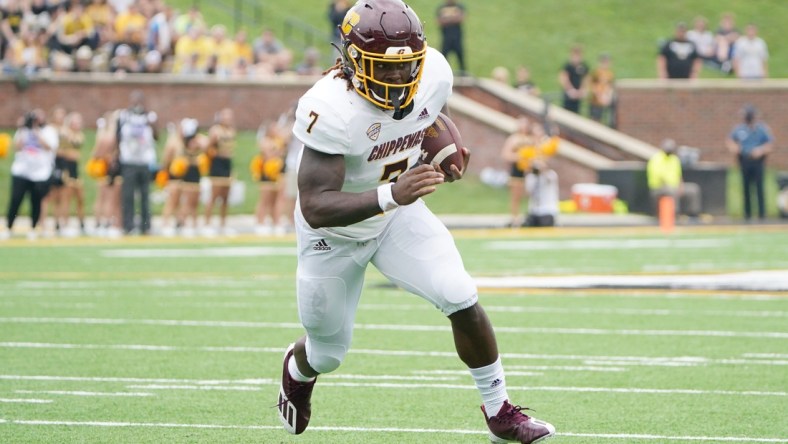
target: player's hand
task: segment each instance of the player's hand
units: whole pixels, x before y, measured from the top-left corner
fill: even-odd
[[[437,185],[444,182],[444,175],[432,166],[423,164],[409,170],[399,176],[392,188],[392,196],[397,204],[402,205],[407,205],[413,203],[419,198],[435,191]]]
[[[451,165],[451,170],[446,176],[446,181],[451,182],[461,179],[467,169],[470,157],[470,152],[468,148],[462,146],[461,150],[463,157],[463,167],[460,171],[455,165]]]

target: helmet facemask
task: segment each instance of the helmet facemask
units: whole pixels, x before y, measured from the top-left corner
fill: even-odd
[[[350,63],[353,72],[352,83],[354,88],[360,95],[380,108],[397,111],[408,106],[412,101],[417,91],[423,70],[423,63],[427,48],[415,52],[408,46],[386,48],[386,54],[366,52],[349,42],[346,46],[347,56],[344,63]]]

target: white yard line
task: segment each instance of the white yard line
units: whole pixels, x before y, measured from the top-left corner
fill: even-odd
[[[133,384],[128,388],[151,390],[155,389],[168,390],[236,390],[255,391],[257,386],[278,386],[280,381],[272,379],[220,380],[199,380],[148,378],[51,376],[37,375],[30,376],[22,375],[0,375],[0,380],[68,381],[89,382],[128,382]],[[509,391],[536,391],[586,393],[656,394],[743,396],[772,397],[788,397],[788,392],[778,391],[749,391],[682,389],[586,387],[556,386],[513,386],[506,386]],[[338,381],[330,375],[325,375],[320,387],[344,387],[404,389],[432,389],[477,390],[472,384],[417,383],[368,382],[354,382]],[[356,379],[376,379],[373,375],[356,376]]]
[[[772,311],[767,310],[757,311],[727,310],[700,310],[646,309],[634,309],[576,308],[529,306],[493,305],[486,303],[483,308],[489,312],[514,313],[544,313],[567,314],[592,314],[634,316],[690,316],[695,317],[702,316],[771,318],[776,317],[788,317],[788,312],[776,310]],[[427,304],[360,304],[359,309],[374,311],[434,311],[434,307]],[[215,303],[216,307],[230,306],[231,303]]]
[[[52,403],[54,400],[46,399],[22,398],[0,398],[0,403],[22,403],[41,404]]]
[[[146,289],[144,296],[158,299],[162,298],[169,299],[211,297],[228,298],[232,297],[253,298],[263,298],[280,297],[281,295],[269,291],[252,289],[244,290],[191,289],[187,287],[179,289]],[[33,291],[27,290],[0,290],[0,297],[24,299],[31,298],[61,298],[70,297],[95,299],[96,298],[119,298],[124,297],[116,291],[110,291],[94,289],[90,290],[37,290]]]
[[[39,324],[111,325],[147,325],[191,327],[248,328],[271,329],[303,329],[302,325],[298,323],[289,323],[237,321],[177,320],[155,319],[90,318],[56,317],[0,317],[0,323]],[[554,334],[632,336],[662,336],[703,337],[788,339],[788,332],[774,332],[762,331],[758,332],[738,331],[692,330],[646,330],[624,329],[571,328],[509,327],[497,327],[496,331],[500,332],[520,334]],[[451,331],[450,326],[426,325],[356,324],[355,328],[365,330],[379,330],[409,332],[419,331],[446,332]]]
[[[788,359],[788,354],[768,353],[747,353],[742,356],[748,358],[752,358],[773,359]]]
[[[145,287],[164,288],[178,288],[195,286],[200,287],[214,287],[223,289],[230,288],[257,288],[260,283],[250,279],[238,280],[229,278],[201,279],[196,277],[192,279],[133,279],[121,280],[117,279],[109,280],[70,280],[34,281],[26,280],[8,281],[0,285],[0,289],[10,288],[19,289],[52,289],[56,290],[73,289],[100,289],[124,287],[133,288]]]
[[[646,249],[652,248],[661,249],[687,249],[710,248],[721,248],[731,245],[732,241],[728,239],[720,238],[718,239],[616,239],[561,240],[526,240],[522,241],[514,240],[486,242],[485,248],[491,250],[521,251],[526,252],[530,251],[589,250],[599,250]]]
[[[262,388],[254,386],[243,386],[221,385],[197,385],[181,384],[177,385],[157,384],[144,384],[140,385],[130,385],[126,387],[130,389],[155,390],[189,390],[212,391],[262,391]],[[273,383],[268,385],[274,385]]]
[[[295,256],[297,252],[295,247],[216,247],[212,248],[178,249],[165,248],[158,249],[120,249],[104,250],[100,251],[100,256],[111,258],[136,258],[140,259],[159,258],[197,258],[246,257],[289,256]]]
[[[584,372],[624,372],[629,370],[622,367],[588,366],[565,366],[543,365],[513,365],[507,364],[505,366],[507,375],[512,374],[512,370],[529,370],[552,371],[556,370],[561,371]],[[419,371],[415,371],[416,374],[447,374],[466,375],[469,373],[465,370],[421,370]]]
[[[777,354],[744,354],[758,359],[746,359],[724,358],[716,359],[694,356],[662,357],[630,356],[560,355],[503,353],[502,357],[506,359],[583,361],[584,366],[551,366],[507,365],[507,368],[526,370],[605,371],[609,372],[624,371],[626,366],[644,366],[683,367],[713,364],[783,366],[788,365],[788,359],[776,359],[787,355]],[[184,346],[129,344],[87,344],[20,342],[0,342],[1,348],[116,350],[151,351],[157,352],[184,351],[246,353],[268,353],[281,354],[283,349],[276,347],[221,346]],[[456,352],[398,350],[354,349],[352,353],[379,356],[438,357],[456,359]]]
[[[99,421],[34,420],[12,419],[0,418],[0,423],[17,425],[36,426],[66,426],[136,428],[176,428],[199,429],[236,430],[281,430],[282,426],[262,425],[232,425],[210,424],[156,423],[134,422]],[[641,434],[610,434],[563,432],[559,431],[556,436],[565,437],[592,438],[611,440],[655,440],[664,442],[671,441],[706,441],[756,443],[788,443],[788,439],[780,438],[763,438],[740,436],[680,436]],[[488,431],[478,430],[448,429],[432,429],[385,427],[363,427],[323,426],[314,425],[309,428],[314,431],[339,432],[382,433],[444,434],[451,435],[487,435]]]
[[[84,391],[72,391],[50,390],[35,391],[33,390],[16,390],[13,392],[20,394],[42,394],[59,395],[74,396],[97,397],[143,397],[154,396],[154,393],[132,392],[106,392]]]
[[[39,381],[89,382],[125,383],[174,384],[202,384],[206,385],[247,384],[267,385],[280,382],[272,379],[238,380],[205,380],[162,378],[113,377],[92,377],[70,376],[34,375],[0,375],[0,380]]]
[[[489,289],[524,289],[533,288],[568,289],[582,289],[591,288],[611,290],[622,289],[704,290],[774,291],[779,292],[788,291],[788,270],[755,270],[739,272],[696,274],[654,274],[648,275],[616,274],[612,275],[598,274],[591,274],[555,276],[534,275],[530,276],[486,277],[475,278],[478,287]]]

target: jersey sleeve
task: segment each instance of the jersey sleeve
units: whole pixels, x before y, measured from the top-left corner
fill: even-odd
[[[346,155],[350,153],[350,138],[346,123],[337,112],[320,99],[304,95],[299,101],[295,116],[296,120],[293,129],[293,134],[306,146],[317,151],[328,154]]]
[[[772,132],[769,126],[765,124],[761,124],[761,130],[763,134],[763,139],[764,139],[763,143],[767,143],[775,141],[774,140],[774,136],[773,138]]]
[[[444,99],[448,99],[452,92],[454,76],[451,66],[443,54],[435,48],[429,47],[426,57],[427,59],[424,75],[435,79],[439,79],[440,82],[444,83],[445,93]]]

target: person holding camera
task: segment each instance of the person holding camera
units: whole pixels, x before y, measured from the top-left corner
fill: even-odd
[[[539,158],[532,162],[531,171],[525,176],[525,190],[526,194],[529,198],[526,218],[523,227],[550,227],[555,226],[557,216],[559,212],[559,190],[558,175],[553,169],[548,166],[546,160]]]
[[[48,192],[51,177],[53,173],[55,152],[59,143],[57,131],[53,128],[45,124],[45,114],[40,108],[25,114],[13,139],[13,144],[15,151],[14,159],[11,168],[11,197],[7,214],[7,231],[0,233],[2,237],[10,236],[11,231],[24,197],[30,194],[31,228],[28,237],[32,239],[36,237],[36,228],[38,224],[41,212],[41,202]]]

